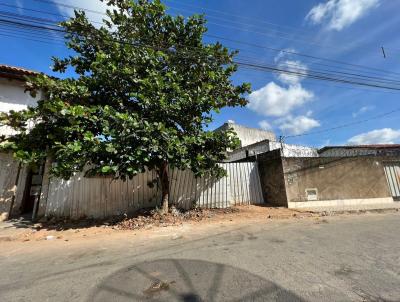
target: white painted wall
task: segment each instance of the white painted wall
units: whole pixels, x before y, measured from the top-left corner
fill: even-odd
[[[0,78],[0,112],[8,112],[11,110],[18,111],[23,110],[36,105],[38,100],[42,97],[40,93],[36,98],[32,98],[29,93],[25,93],[24,82],[17,80],[13,80]],[[8,127],[4,126],[0,126],[0,135],[10,135],[15,133]]]
[[[241,147],[243,147],[257,143],[266,140],[275,141],[276,139],[275,135],[273,132],[260,129],[256,128],[252,128],[244,126],[230,122],[231,123],[226,123],[224,124],[220,127],[214,130],[214,131],[225,130],[229,128],[233,128],[241,142]]]
[[[269,143],[271,152],[272,150],[281,149],[281,155],[284,157],[319,157],[318,151],[317,149],[305,146],[287,144],[278,142],[271,142]]]

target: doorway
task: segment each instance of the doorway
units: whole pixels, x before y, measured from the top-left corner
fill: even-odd
[[[38,168],[32,168],[28,170],[26,181],[23,198],[21,203],[20,212],[23,216],[28,215],[32,216],[35,208],[35,203],[37,203],[40,196],[42,184],[44,165],[42,165]]]

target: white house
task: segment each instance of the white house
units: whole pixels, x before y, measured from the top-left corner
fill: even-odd
[[[19,164],[19,162],[15,161],[11,153],[0,153],[0,220],[8,219],[9,215],[31,213],[33,209],[36,193],[40,188],[42,171],[33,171]],[[38,73],[27,69],[0,64],[0,112],[9,112],[10,110],[19,111],[28,108],[28,106],[35,106],[40,95],[36,98],[32,98],[29,93],[25,93],[25,76],[36,76]],[[0,124],[0,135],[9,135],[13,134],[13,130],[6,126]]]

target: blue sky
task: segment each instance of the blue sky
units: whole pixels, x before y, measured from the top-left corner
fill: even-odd
[[[391,0],[254,0],[250,1],[238,0],[164,0],[171,14],[189,15],[195,13],[206,13],[209,30],[205,42],[217,41],[215,35],[232,41],[218,39],[227,47],[241,50],[237,60],[255,62],[263,65],[272,64],[286,69],[300,68],[306,72],[310,70],[325,70],[354,73],[400,81],[400,43],[398,10],[400,12],[400,2]],[[260,127],[273,130],[278,135],[287,135],[286,142],[316,146],[341,144],[390,143],[400,143],[399,111],[380,118],[376,117],[400,108],[399,98],[400,92],[314,80],[302,77],[284,76],[240,67],[233,80],[238,83],[244,81],[252,83],[253,92],[249,97],[250,104],[245,108],[226,108],[216,117],[209,129],[214,129],[227,120],[252,127]],[[50,73],[51,56],[63,57],[68,51],[58,42],[43,43],[12,37],[0,27],[0,63],[24,67]],[[0,10],[57,20],[56,14],[70,15],[73,11],[65,6],[32,0],[1,0]],[[65,0],[61,3],[100,11],[104,10],[104,5],[95,0],[80,1],[76,0]],[[328,131],[324,130],[348,124],[352,126]],[[87,13],[91,19],[100,19],[100,15]],[[27,9],[43,10],[50,14],[34,12]],[[382,56],[381,45],[385,47],[386,59]],[[307,55],[332,60],[310,59]],[[307,56],[292,55],[297,52]],[[340,64],[336,60],[352,64]]]

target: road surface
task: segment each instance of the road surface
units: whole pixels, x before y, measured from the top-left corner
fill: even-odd
[[[372,214],[338,216],[317,219],[313,217],[304,219],[244,221],[209,225],[196,225],[162,228],[149,231],[117,232],[86,239],[65,241],[60,240],[21,242],[0,242],[0,301],[232,301],[400,301],[400,213],[376,213]]]

